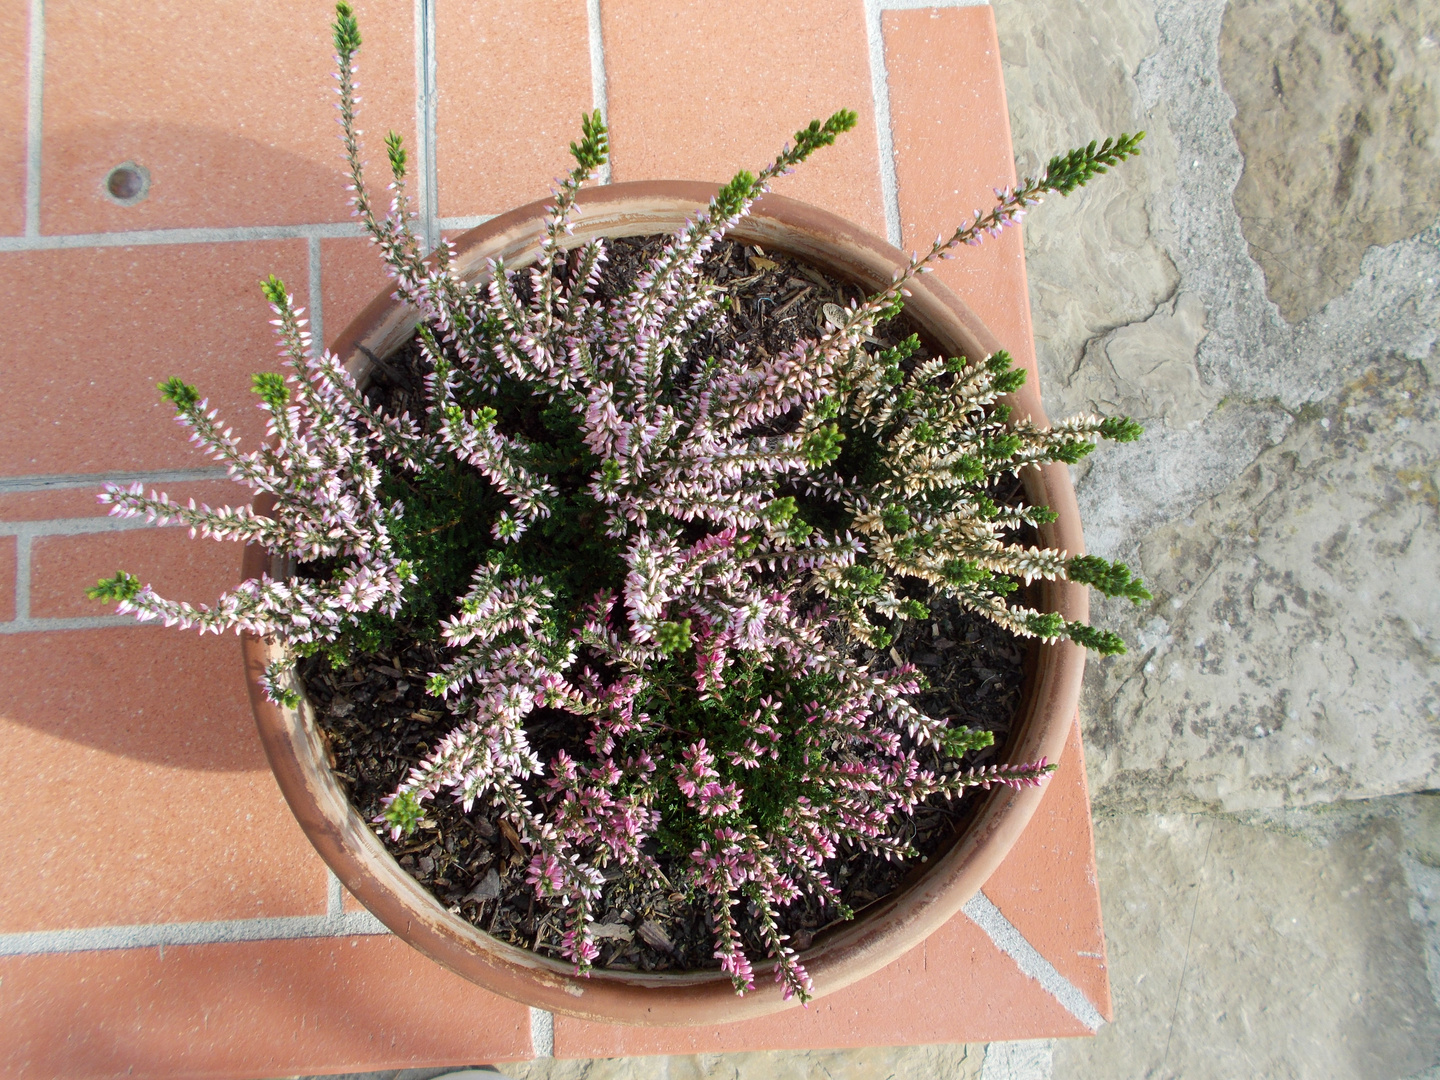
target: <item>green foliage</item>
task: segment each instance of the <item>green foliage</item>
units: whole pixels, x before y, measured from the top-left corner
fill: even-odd
[[[905,533],[911,528],[912,520],[908,510],[902,505],[894,504],[884,508],[881,512],[881,520],[887,530],[894,533]]]
[[[984,493],[973,493],[970,498],[977,517],[984,521],[991,521],[1000,516],[1002,509],[994,500]],[[1005,459],[998,459],[1001,464]]]
[[[679,621],[666,621],[659,626],[656,637],[661,650],[669,657],[687,651],[691,645],[691,620],[687,618]]]
[[[985,364],[994,377],[994,386],[999,393],[1013,393],[1023,386],[1026,378],[1025,368],[1018,368],[1013,365],[1013,359],[1006,350],[998,350],[986,359]]]
[[[1095,450],[1095,444],[1086,440],[1069,440],[1052,449],[1052,455],[1055,460],[1072,465],[1077,464]]]
[[[120,569],[113,577],[100,579],[96,585],[87,589],[86,594],[90,599],[105,602],[118,602],[130,600],[141,591],[142,585],[138,578]]]
[[[1106,138],[1102,145],[1092,141],[1087,147],[1074,149],[1065,155],[1051,158],[1047,166],[1043,184],[1044,188],[1057,191],[1066,196],[1098,174],[1102,174],[1117,163],[1140,153],[1139,144],[1146,134],[1142,131],[1132,135],[1123,133],[1116,138]]]
[[[289,393],[284,376],[277,373],[267,372],[252,375],[252,389],[262,400],[273,413],[283,412],[289,401]]]
[[[906,599],[900,604],[899,613],[905,618],[917,620],[924,620],[930,618],[930,608],[918,600]]]
[[[802,454],[810,465],[815,468],[826,466],[837,459],[846,436],[833,421],[818,428],[807,436],[802,445]]]
[[[579,143],[572,142],[569,148],[580,169],[591,171],[603,165],[608,159],[608,133],[600,112],[597,108],[593,113],[581,115],[582,137]]]
[[[1097,556],[1086,555],[1072,558],[1066,563],[1066,576],[1072,581],[1090,586],[1109,596],[1128,598],[1137,605],[1153,598],[1138,578],[1133,577],[1126,564],[1110,562]]]
[[[858,114],[850,110],[839,110],[826,120],[822,125],[818,119],[812,120],[808,126],[795,133],[795,151],[797,163],[804,160],[817,149],[833,144],[838,135],[853,129],[858,122]]]
[[[158,384],[158,388],[163,399],[172,403],[180,413],[188,412],[196,406],[199,400],[199,394],[195,387],[186,383],[178,377],[173,376]]]
[[[1145,432],[1143,426],[1129,417],[1111,417],[1103,420],[1101,424],[1101,433],[1105,438],[1120,442],[1134,442]]]
[[[1083,623],[1070,622],[1066,624],[1065,633],[1073,642],[1102,655],[1112,655],[1123,654],[1127,651],[1123,639],[1117,634],[1108,630],[1098,629]]]
[[[1018,584],[1009,578],[994,573],[971,561],[956,559],[945,563],[944,574],[947,581],[956,586],[979,585],[1005,595],[1015,592],[1018,588]]]
[[[758,181],[756,176],[748,171],[740,170],[716,195],[717,216],[730,217],[738,214],[746,201],[754,196]]]
[[[343,64],[348,66],[350,58],[361,46],[361,37],[351,5],[343,0],[336,4],[336,21],[332,26],[334,46]]]
[[[762,513],[767,519],[783,527],[796,515],[797,509],[795,497],[787,496],[774,499],[765,507]]]
[[[273,305],[283,309],[288,307],[288,293],[282,280],[272,274],[261,283],[261,290],[267,301]]]
[[[951,466],[952,474],[968,483],[979,483],[985,479],[986,473],[984,464],[976,458],[968,455],[964,455],[957,459]]]
[[[407,153],[403,145],[402,136],[393,131],[389,131],[384,139],[391,171],[397,182],[402,181],[406,175]]]
[[[411,835],[423,817],[423,808],[413,793],[407,791],[397,795],[383,811],[383,817],[386,823],[401,830],[402,835]]]
[[[294,688],[293,669],[288,659],[278,658],[268,663],[260,681],[270,699],[286,708],[297,709],[302,701],[301,694]]]
[[[758,661],[739,664],[727,673],[726,685],[714,697],[704,698],[694,689],[693,664],[677,654],[653,670],[649,692],[636,704],[655,721],[647,731],[622,736],[613,757],[617,761],[646,750],[656,761],[682,761],[682,752],[703,739],[714,757],[721,784],[735,783],[745,791],[737,814],[702,819],[679,790],[673,770],[663,769],[654,775],[659,790],[653,804],[662,816],[656,835],[663,855],[685,859],[720,825],[751,823],[762,836],[783,826],[785,814],[803,795],[815,805],[828,805],[832,797],[821,784],[805,778],[818,747],[812,745],[809,718],[819,708],[840,699],[841,691],[833,676],[814,674],[799,676],[779,672]],[[993,744],[992,733],[956,727],[943,736],[942,753],[952,759]],[[773,742],[746,723],[755,715],[756,704],[767,697],[776,703],[775,716],[769,721],[777,733]],[[763,749],[752,768],[731,761],[753,737]]]
[[[879,569],[861,564],[848,566],[842,573],[842,579],[849,587],[849,599],[869,598],[879,595],[886,582],[885,574]]]
[[[899,372],[902,364],[921,350],[921,342],[917,334],[911,334],[896,345],[882,350],[878,353],[875,359],[876,364],[890,371]]]
[[[535,522],[516,540],[507,541],[509,503],[477,470],[452,458],[416,474],[383,468],[382,490],[386,503],[403,503],[404,513],[389,528],[396,556],[423,570],[406,591],[403,609],[394,617],[375,612],[358,617],[342,638],[342,653],[383,651],[402,634],[429,641],[437,638],[439,622],[455,613],[458,598],[467,592],[476,567],[490,559],[517,576],[541,576],[556,593],[554,608],[559,619],[570,619],[600,591],[620,591],[625,572],[621,548],[600,529],[603,512],[587,489],[591,476],[609,465],[618,480],[618,463],[601,461],[583,444],[579,418],[563,399],[545,402],[515,382],[505,381],[470,412],[473,423],[526,437],[532,448],[526,466],[550,481],[560,492],[550,515]],[[492,536],[491,525],[497,525],[502,537]]]
[[[994,744],[994,732],[961,727],[952,727],[946,731],[942,739],[942,747],[945,754],[951,758],[958,759],[968,752],[986,748]]]
[[[1066,622],[1060,614],[1055,612],[1033,613],[1026,620],[1026,627],[1030,633],[1043,639],[1054,639],[1066,634]]]
[[[771,501],[761,512],[764,517],[782,530],[786,536],[797,542],[802,541],[814,532],[814,528],[798,515],[795,497],[785,496]]]
[[[1023,441],[1018,435],[1012,433],[997,436],[986,441],[981,445],[979,452],[983,458],[993,463],[998,462],[1007,462],[1013,459],[1023,447]]]

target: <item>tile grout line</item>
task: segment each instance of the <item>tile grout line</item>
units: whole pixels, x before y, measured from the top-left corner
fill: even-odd
[[[436,163],[436,127],[437,69],[435,45],[435,0],[414,0],[414,33],[417,93],[416,110],[418,195],[423,249],[426,254],[438,244],[438,173]]]
[[[552,1013],[530,1006],[529,1013],[532,1053],[536,1059],[550,1059],[554,1057],[554,1017]]]
[[[12,522],[0,521],[0,536],[14,536],[16,540],[15,583],[15,611],[11,620],[0,622],[0,635],[121,627],[130,628],[148,625],[129,615],[117,615],[66,617],[33,617],[30,612],[33,540],[39,537],[90,535],[164,528],[184,528],[180,525],[158,526],[139,518],[96,517],[58,518]]]
[[[45,41],[44,26],[44,0],[30,0],[28,36],[28,76],[26,152],[25,221],[25,237],[39,236],[40,212],[41,157],[43,139],[43,98]]]
[[[14,590],[14,606],[13,623],[26,623],[31,621],[30,610],[30,591],[32,568],[31,536],[16,534]]]
[[[319,353],[323,353],[325,349],[321,263],[321,250],[320,237],[310,235],[307,239],[308,269],[309,330],[312,336],[312,347]]]
[[[608,130],[609,123],[608,108],[608,82],[604,51],[603,30],[601,15],[601,0],[587,0],[587,22],[592,91],[592,108],[598,110]],[[597,170],[596,182],[602,185],[611,183],[612,166],[607,154],[607,162]]]
[[[327,916],[335,917],[344,915],[344,887],[337,875],[327,865],[326,869],[327,885]]]
[[[197,945],[321,938],[389,935],[390,931],[368,912],[351,912],[338,915],[282,916],[217,921],[106,926],[77,929],[0,933],[0,956],[27,956],[185,945]]]
[[[99,487],[106,483],[131,484],[138,482],[149,484],[221,480],[230,479],[228,471],[225,467],[206,467],[208,468],[81,474],[40,474],[0,477],[0,495],[32,493],[87,487]]]
[[[1070,1013],[1093,1032],[1105,1024],[1105,1020],[1085,995],[1056,969],[1020,932],[982,891],[977,893],[961,910],[982,930],[999,950],[1014,960],[1023,974],[1035,980]]]
[[[291,225],[258,225],[227,227],[196,227],[75,234],[29,235],[22,237],[0,237],[0,253],[97,247],[142,246],[174,244],[215,243],[320,238],[363,238],[367,235],[359,224],[338,222]]]
[[[438,218],[438,227],[442,230],[468,230],[476,227],[498,216],[491,214],[482,214],[480,215],[466,215]]]
[[[315,240],[332,239],[366,239],[368,235],[361,225],[350,223],[312,223],[296,225],[261,225],[226,227],[204,227],[29,236],[0,236],[0,253],[113,247],[226,243],[297,239]],[[492,219],[495,214],[477,214],[436,218],[437,229],[469,229]]]
[[[886,223],[887,239],[897,247],[901,246],[903,238],[898,195],[898,184],[882,23],[882,0],[865,0],[865,15],[870,68],[872,79],[872,104],[874,108],[881,189]]]
[[[109,616],[54,618],[44,617],[0,622],[0,636],[15,634],[77,631],[82,630],[120,628],[128,629],[162,625],[158,623],[141,623],[132,615],[115,615]]]
[[[183,525],[158,526],[140,518],[121,518],[102,515],[93,517],[59,518],[6,522],[0,520],[0,536],[11,535],[29,540],[36,537],[55,536],[73,536],[146,529],[173,528],[185,528]]]

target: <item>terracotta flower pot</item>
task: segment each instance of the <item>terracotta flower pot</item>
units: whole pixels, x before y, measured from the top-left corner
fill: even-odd
[[[350,892],[393,932],[437,962],[499,995],[555,1012],[605,1022],[672,1026],[741,1020],[791,1007],[757,959],[756,988],[740,998],[719,970],[676,974],[596,971],[586,978],[574,975],[571,966],[500,942],[448,910],[400,867],[349,801],[327,764],[327,750],[308,700],[292,711],[265,699],[257,679],[279,648],[248,634],[242,643],[251,700],[262,743],[282,792],[312,844]],[[1045,789],[991,789],[969,827],[919,878],[866,910],[860,917],[818,936],[802,956],[819,997],[840,989],[891,963],[953,917],[997,868],[1034,814]],[[787,198],[769,195],[729,235],[734,239],[785,252],[873,291],[886,286],[905,262],[903,254],[875,236],[829,213]],[[1020,718],[1004,754],[1009,763],[1060,758],[1078,703],[1085,653],[1064,641],[1040,647],[1027,679]],[[672,232],[709,201],[716,187],[702,183],[642,182],[587,189],[581,193],[574,240]],[[1003,346],[964,303],[930,275],[915,281],[905,311],[939,343],[946,354],[981,358]],[[501,257],[512,267],[524,264],[542,238],[545,202],[535,202],[489,221],[458,239],[457,267],[469,279],[484,272],[486,257]],[[369,371],[369,355],[387,357],[411,338],[418,316],[386,295],[378,296],[341,336],[334,348],[360,379]],[[1031,502],[1050,506],[1059,517],[1041,530],[1044,543],[1076,554],[1084,550],[1077,506],[1066,466],[1053,464],[1027,470],[1023,480]],[[1043,582],[1039,607],[1082,622],[1088,618],[1088,592],[1077,584]],[[1045,422],[1034,369],[1014,400],[1015,415]],[[252,547],[245,553],[244,576],[284,570],[263,551]]]

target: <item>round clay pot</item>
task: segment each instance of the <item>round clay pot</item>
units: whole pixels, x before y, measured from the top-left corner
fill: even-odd
[[[535,1007],[595,1021],[670,1026],[736,1021],[791,1007],[757,958],[755,989],[740,998],[719,970],[677,974],[597,971],[579,978],[569,965],[499,942],[447,909],[401,868],[352,805],[328,766],[326,745],[307,700],[293,710],[266,701],[257,678],[279,649],[250,634],[243,645],[250,695],[260,736],[279,785],[307,837],[347,889],[393,932],[438,963],[495,993]],[[819,997],[841,989],[891,963],[953,917],[997,868],[1040,804],[1044,789],[991,789],[966,831],[921,874],[847,923],[821,934],[802,955]],[[729,237],[790,254],[873,291],[888,285],[907,260],[883,240],[832,214],[784,197],[766,195]],[[1011,763],[1060,758],[1077,708],[1084,663],[1084,650],[1065,640],[1034,649],[1019,718],[1003,757]],[[574,241],[673,232],[707,203],[717,188],[703,183],[641,182],[586,189],[580,194]],[[980,359],[1003,346],[967,306],[930,274],[914,281],[905,311],[949,354]],[[469,280],[485,273],[487,258],[503,258],[510,268],[526,264],[541,240],[546,202],[535,202],[487,222],[459,238],[455,262]],[[376,355],[384,359],[411,338],[418,316],[385,294],[377,297],[340,337],[334,350],[362,380]],[[1030,501],[1056,510],[1057,520],[1041,529],[1043,543],[1075,554],[1084,550],[1078,509],[1066,466],[1054,464],[1028,470],[1023,478]],[[1064,582],[1042,584],[1040,607],[1073,621],[1088,619],[1087,590]],[[1034,369],[1012,401],[1016,415],[1045,423]],[[245,552],[244,575],[283,574],[285,566],[256,547]]]

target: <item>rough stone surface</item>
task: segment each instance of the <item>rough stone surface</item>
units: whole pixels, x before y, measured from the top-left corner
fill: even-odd
[[[1239,0],[1226,9],[1220,41],[1220,62],[1224,85],[1237,107],[1233,128],[1246,164],[1233,196],[1252,255],[1264,270],[1270,297],[1289,322],[1299,322],[1350,288],[1367,247],[1386,245],[1421,232],[1440,212],[1440,139],[1440,9],[1432,4],[1387,0]]]
[[[1206,335],[1204,307],[1196,296],[1181,293],[1158,305],[1149,319],[1124,325],[1089,340],[1082,359],[1067,380],[1067,389],[1085,402],[1085,408],[1109,415],[1121,414],[1151,418],[1151,423],[1180,429],[1211,414],[1219,395],[1201,380],[1196,363],[1197,348]]]
[[[1110,1080],[1115,1077],[1199,1080],[1264,1077],[1270,1080],[1395,1080],[1423,1075],[1440,1063],[1440,1016],[1426,968],[1424,928],[1414,916],[1405,863],[1425,844],[1407,838],[1416,816],[1413,799],[1387,800],[1354,813],[1344,809],[1295,812],[1249,823],[1205,815],[1118,816],[1097,820],[1096,837],[1117,1020],[1091,1040],[1066,1040],[1055,1043],[1053,1080]]]
[[[1054,1062],[1054,1042],[1050,1040],[1023,1041],[990,1043],[985,1046],[980,1080],[1051,1080]]]
[[[809,1080],[826,1077],[853,1080],[980,1080],[985,1054],[983,1046],[950,1045],[922,1047],[884,1047],[847,1050],[799,1052],[767,1052],[595,1060],[546,1060],[502,1065],[498,1068],[514,1080]],[[1031,1080],[1022,1074],[1013,1080]]]
[[[1148,129],[1142,155],[1123,166],[1124,183],[1098,182],[1064,198],[1053,198],[1034,211],[1025,238],[1037,352],[1045,387],[1070,381],[1090,339],[1117,327],[1145,320],[1173,295],[1179,282],[1176,268],[1156,236],[1168,227],[1168,191],[1174,184],[1174,145],[1162,117],[1147,115],[1132,72],[1160,43],[1152,6],[1145,0],[1108,0],[1103,4],[1043,4],[1028,1],[994,6],[1019,173],[1037,173],[1051,155],[1104,134]],[[1080,395],[1065,395],[1046,406],[1056,416],[1088,405]]]
[[[1423,366],[1397,357],[1369,368],[1332,396],[1304,410],[1279,444],[1267,450],[1229,488],[1143,540],[1140,555],[1157,602],[1129,621],[1132,654],[1096,667],[1094,697],[1107,701],[1108,722],[1095,724],[1091,753],[1103,803],[1141,808],[1178,780],[1172,803],[1182,797],[1225,808],[1294,805],[1427,788],[1440,771],[1440,590],[1434,586],[1440,559],[1440,399]]]
[[[1090,551],[1131,561],[1156,588],[1156,601],[1139,612],[1097,603],[1097,615],[1128,635],[1132,655],[1091,667],[1084,704],[1093,795],[1100,806],[1237,809],[1373,796],[1440,785],[1440,721],[1436,721],[1438,609],[1426,601],[1440,592],[1433,468],[1437,441],[1435,336],[1440,320],[1440,228],[1366,250],[1340,291],[1296,326],[1265,295],[1266,277],[1243,233],[1234,193],[1247,163],[1232,125],[1248,131],[1227,90],[1247,101],[1238,67],[1221,77],[1222,0],[1109,0],[1060,12],[1035,1],[996,6],[1017,154],[1034,162],[1074,142],[1122,129],[1146,128],[1145,155],[1087,187],[1084,201],[1051,200],[1027,222],[1026,249],[1047,412],[1127,412],[1148,424],[1139,443],[1106,447],[1075,472]],[[1360,29],[1349,33],[1426,49],[1421,39]],[[1145,221],[1103,213],[1122,193]],[[1389,19],[1378,7],[1366,27]],[[1344,526],[1346,542],[1328,545]]]

